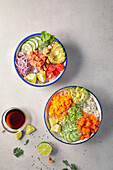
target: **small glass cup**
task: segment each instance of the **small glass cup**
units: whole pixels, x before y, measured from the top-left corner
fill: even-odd
[[[2,124],[5,130],[9,131],[7,132],[16,133],[22,131],[26,126],[28,122],[28,117],[24,112],[19,109],[15,107],[12,107],[8,109],[3,113],[2,118]]]

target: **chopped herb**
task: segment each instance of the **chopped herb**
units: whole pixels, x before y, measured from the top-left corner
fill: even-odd
[[[20,157],[24,152],[21,148],[16,147],[13,151],[13,153],[16,157]]]
[[[63,160],[63,162],[65,165],[70,167],[71,169],[72,170],[77,170],[77,168],[75,164],[72,164],[70,165],[67,160]],[[69,170],[67,168],[63,168],[62,170]]]
[[[23,145],[27,145],[29,143],[29,139],[25,141],[27,142]]]

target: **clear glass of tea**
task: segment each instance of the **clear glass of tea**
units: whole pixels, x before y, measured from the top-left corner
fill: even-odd
[[[28,122],[28,116],[26,115],[25,114],[23,111],[15,107],[12,107],[8,109],[3,113],[2,118],[2,124],[5,130],[7,130],[7,131],[12,133],[16,133],[23,130],[27,124]]]

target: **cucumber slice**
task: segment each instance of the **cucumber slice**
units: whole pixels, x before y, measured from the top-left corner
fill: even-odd
[[[30,51],[33,51],[32,45],[28,43],[24,43],[21,48],[22,52],[26,52],[24,53],[29,54]]]
[[[30,40],[26,41],[26,45],[27,43],[31,44],[33,51],[36,49],[36,45],[35,42],[29,39]]]
[[[40,43],[38,43],[40,47],[42,43],[42,42],[41,38],[37,36],[34,37],[34,39],[38,40],[36,41]]]
[[[34,38],[33,38],[29,40],[35,43],[35,49],[38,49],[38,41]]]

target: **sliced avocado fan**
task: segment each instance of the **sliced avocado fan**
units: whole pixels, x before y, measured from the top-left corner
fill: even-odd
[[[78,87],[72,88],[74,87],[67,89],[69,94],[71,95],[73,100],[75,104],[79,105],[85,103],[88,98],[89,95],[87,90],[84,88]]]
[[[48,55],[48,57],[49,61],[53,64],[63,63],[65,60],[66,59],[64,51],[61,45],[61,44],[56,41],[54,45],[52,50],[51,51]]]

